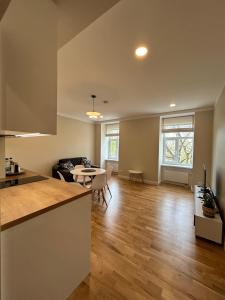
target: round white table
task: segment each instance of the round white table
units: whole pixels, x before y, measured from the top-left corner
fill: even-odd
[[[83,184],[85,187],[85,177],[88,176],[92,178],[92,176],[96,176],[101,174],[105,174],[106,170],[105,169],[97,168],[76,168],[78,169],[74,169],[69,172],[75,176],[75,181],[78,176],[83,176],[84,180],[83,179]],[[90,169],[95,171],[89,172],[88,171],[89,169],[90,171]],[[87,171],[85,171],[86,169]]]

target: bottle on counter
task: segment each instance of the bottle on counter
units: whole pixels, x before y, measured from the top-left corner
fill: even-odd
[[[19,173],[19,167],[18,163],[15,162],[14,165],[14,173]]]
[[[15,165],[11,157],[10,160],[10,171],[12,174],[15,173]]]
[[[6,173],[9,172],[10,172],[10,162],[9,158],[5,158],[5,167]]]

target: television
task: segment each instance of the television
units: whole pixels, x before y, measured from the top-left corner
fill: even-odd
[[[207,187],[207,170],[205,164],[203,164],[203,183],[201,187],[201,192],[204,193],[211,193],[211,191],[210,187]]]
[[[203,190],[206,191],[207,189],[207,172],[205,164],[203,164]]]
[[[203,193],[206,193],[208,189],[207,188],[207,172],[205,164],[203,164],[203,179],[202,184],[198,187],[202,188],[199,190]]]

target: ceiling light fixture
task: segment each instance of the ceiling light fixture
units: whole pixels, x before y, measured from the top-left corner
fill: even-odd
[[[146,47],[142,46],[140,47],[138,47],[135,51],[136,56],[141,57],[145,56],[148,52],[148,49]]]
[[[96,112],[94,107],[94,103],[96,98],[96,95],[91,95],[92,99],[92,111],[88,112],[86,112],[86,114],[89,118],[94,119],[96,119],[101,118],[101,114],[100,112]]]
[[[170,106],[171,107],[176,107],[176,104],[175,103],[171,103]]]

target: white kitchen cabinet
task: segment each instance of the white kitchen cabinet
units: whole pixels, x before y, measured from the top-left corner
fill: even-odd
[[[50,0],[12,0],[0,23],[1,29],[1,40],[0,44],[1,50],[1,71],[0,78],[1,82],[0,125],[1,133],[5,131],[16,132],[27,132],[49,134],[56,134],[57,110],[57,11],[54,3]]]

